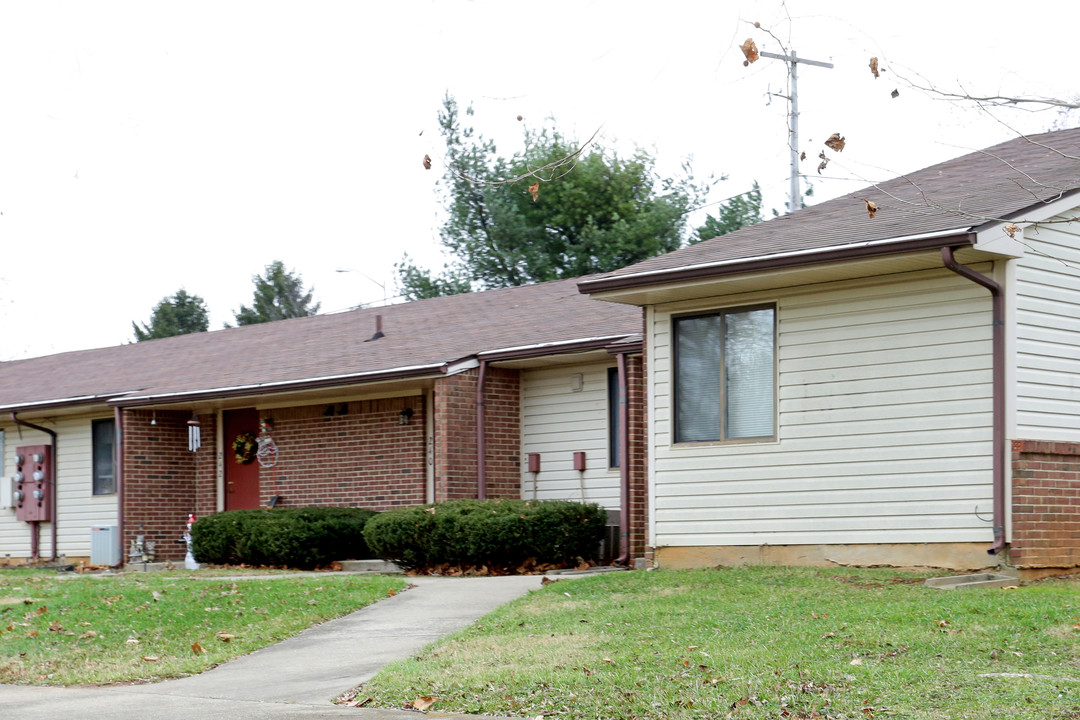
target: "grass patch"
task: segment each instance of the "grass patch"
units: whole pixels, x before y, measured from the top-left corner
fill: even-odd
[[[253,579],[213,578],[194,573],[127,574],[120,576],[64,576],[36,571],[0,571],[0,684],[66,685],[147,682],[199,673],[225,661],[288,638],[313,625],[351,612],[403,588],[406,582],[400,578],[327,574]]]
[[[526,717],[591,718],[861,718],[1080,718],[1080,581],[1048,581],[1013,590],[942,591],[923,587],[919,576],[884,570],[755,567],[734,569],[619,573],[553,583],[492,613],[477,624],[428,649],[422,656],[388,666],[360,690],[359,698],[374,698],[368,705],[398,706],[423,696],[439,697],[433,710]]]

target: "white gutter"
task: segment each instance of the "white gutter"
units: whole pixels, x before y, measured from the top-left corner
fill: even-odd
[[[138,396],[130,395],[115,399],[119,402],[142,402],[186,397],[196,395],[207,395],[261,390],[277,388],[302,387],[314,383],[333,383],[338,381],[361,380],[375,376],[390,376],[386,379],[394,379],[395,375],[426,370],[431,370],[433,374],[445,367],[446,362],[428,365],[406,366],[382,370],[376,370],[359,373],[325,376],[302,379],[210,388],[169,393],[151,394]]]
[[[930,239],[968,233],[971,226],[965,226],[960,228],[872,241],[858,242],[800,250],[772,253],[719,261],[707,262],[622,275],[606,276],[581,282],[586,291],[590,284],[608,281],[661,276],[671,273],[683,273],[697,269],[717,268],[737,265],[750,262],[759,262],[772,259],[792,257],[810,256],[823,253],[854,248],[879,246],[916,240]]]

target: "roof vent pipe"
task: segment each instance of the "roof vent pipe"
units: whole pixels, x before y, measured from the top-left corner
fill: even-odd
[[[951,271],[989,290],[992,298],[992,388],[993,516],[992,520],[994,539],[993,545],[986,551],[993,556],[1005,548],[1004,521],[1005,517],[1005,475],[1004,470],[1005,444],[1005,397],[1004,393],[1005,377],[1004,308],[1004,298],[1001,285],[992,279],[958,263],[954,256],[955,248],[946,246],[941,248],[943,263]]]
[[[368,342],[377,340],[385,336],[382,329],[382,317],[380,313],[375,316],[376,326],[376,332],[368,339],[363,342]]]

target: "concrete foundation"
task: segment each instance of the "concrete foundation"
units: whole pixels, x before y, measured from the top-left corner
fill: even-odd
[[[986,554],[989,543],[936,543],[930,544],[802,545],[658,547],[655,551],[655,563],[657,567],[673,569],[744,565],[783,565],[829,567],[842,566],[863,567],[930,568],[963,571],[972,571],[996,568],[1004,559]]]

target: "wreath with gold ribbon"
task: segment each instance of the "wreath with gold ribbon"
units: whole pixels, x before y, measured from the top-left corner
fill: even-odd
[[[246,432],[238,435],[233,441],[232,446],[235,455],[235,459],[238,464],[249,464],[255,460],[258,449],[257,436],[252,432]]]

